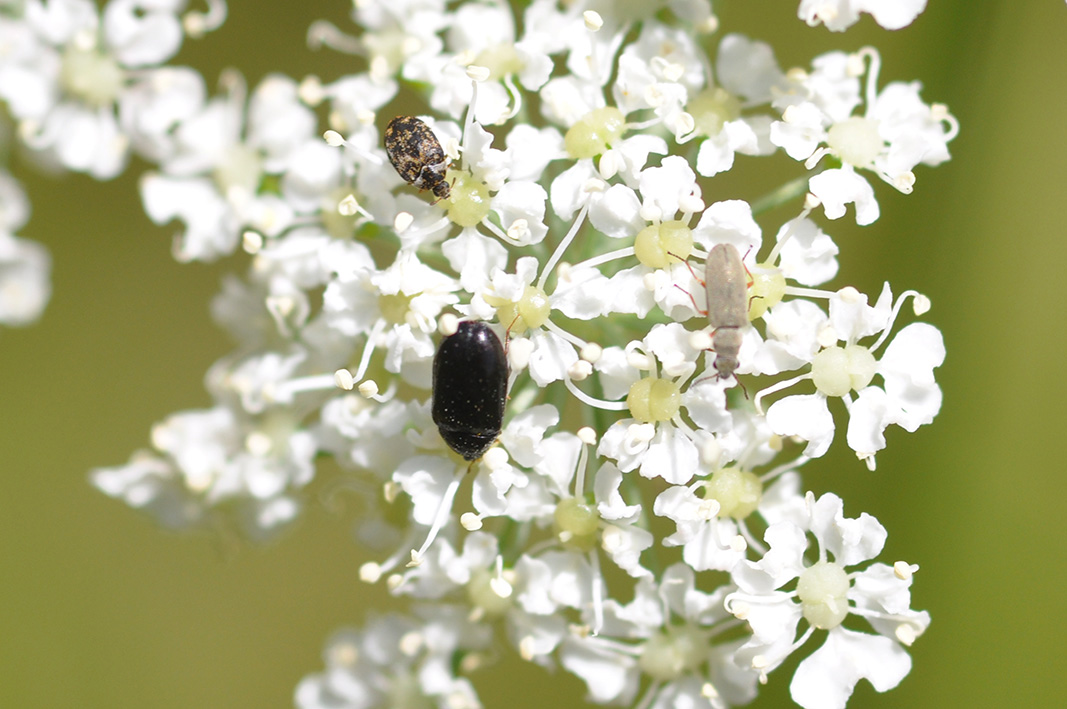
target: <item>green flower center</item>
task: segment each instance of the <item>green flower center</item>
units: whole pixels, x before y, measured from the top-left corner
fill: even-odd
[[[482,221],[490,212],[490,196],[488,186],[484,183],[476,180],[467,172],[449,170],[446,176],[446,180],[452,183],[450,196],[446,203],[447,217],[454,223],[462,227],[468,227],[476,225]]]
[[[797,595],[802,605],[802,613],[809,623],[818,628],[827,630],[839,626],[849,613],[847,599],[850,582],[844,569],[836,563],[828,562],[819,562],[803,571],[798,579]]]
[[[606,107],[593,110],[578,121],[566,132],[564,143],[568,154],[574,159],[591,158],[601,154],[621,138],[625,130],[625,115],[616,107]]]
[[[705,136],[715,136],[719,134],[726,122],[738,119],[741,114],[741,101],[721,87],[716,87],[703,90],[688,102],[686,109],[694,119],[697,131]]]
[[[852,117],[835,124],[829,128],[827,142],[829,146],[844,162],[859,168],[871,168],[875,160],[884,150],[885,142],[879,134],[877,122],[863,117]]]
[[[846,347],[829,347],[817,353],[812,363],[812,377],[818,391],[829,397],[843,397],[853,390],[858,391],[868,385],[876,372],[877,363],[874,357],[867,348],[857,345],[850,345]]]
[[[678,385],[672,381],[653,377],[648,377],[635,382],[631,387],[627,396],[626,401],[632,417],[641,423],[650,423],[672,419],[679,412],[681,401],[681,395]]]
[[[645,266],[658,269],[665,268],[673,263],[686,260],[691,254],[694,242],[691,230],[681,221],[668,221],[646,227],[639,232],[635,239],[634,247],[637,258]]]

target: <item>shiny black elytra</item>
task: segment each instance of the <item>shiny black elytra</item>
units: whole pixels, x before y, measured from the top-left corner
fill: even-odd
[[[432,418],[447,445],[469,462],[480,458],[501,434],[506,398],[509,370],[506,354],[498,337],[485,323],[476,321],[460,322],[456,332],[443,340],[435,356],[433,367],[433,385]]]

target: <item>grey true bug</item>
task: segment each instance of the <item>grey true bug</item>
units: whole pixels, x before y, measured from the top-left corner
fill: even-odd
[[[466,321],[459,323],[457,331],[443,340],[434,358],[433,371],[432,418],[446,444],[467,461],[477,460],[490,448],[501,432],[506,401],[509,367],[505,350],[496,334],[484,322]]]
[[[432,191],[436,198],[435,202],[450,197],[450,185],[445,178],[449,162],[440,142],[428,125],[417,117],[409,116],[397,116],[390,121],[385,130],[384,137],[385,148],[390,161],[401,177],[408,183],[422,190],[427,189]]]
[[[719,379],[725,379],[735,375],[742,338],[741,328],[748,325],[749,298],[747,294],[748,278],[738,251],[732,244],[718,244],[712,248],[707,257],[705,271],[705,283],[707,299],[707,316],[712,329],[712,342],[716,357],[713,365]]]

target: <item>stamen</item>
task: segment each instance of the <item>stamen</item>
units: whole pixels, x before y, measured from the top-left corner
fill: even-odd
[[[835,294],[834,292],[818,289],[807,288],[795,286],[786,286],[785,293],[796,297],[819,299],[831,299]]]
[[[363,57],[366,53],[363,42],[357,37],[344,33],[332,23],[326,20],[316,20],[309,27],[306,40],[309,49],[316,51],[325,46],[340,53]]]
[[[877,98],[877,83],[880,71],[880,56],[874,47],[865,47],[857,52],[858,57],[866,58],[869,62],[865,93],[865,115],[869,115]]]
[[[520,113],[523,104],[522,93],[515,84],[512,74],[506,74],[503,79],[504,85],[512,101],[512,107],[500,117],[499,122],[504,123],[513,118]]]
[[[765,263],[770,264],[777,264],[781,251],[784,246],[794,235],[794,225],[801,220],[805,218],[813,211],[805,206],[797,217],[788,222],[789,225],[785,233],[782,237],[773,247],[767,257]]]
[[[242,235],[242,247],[245,252],[251,255],[257,254],[262,248],[264,244],[264,239],[263,235],[253,230],[245,230]]]
[[[376,341],[387,324],[384,319],[379,318],[375,323],[371,331],[368,336],[357,370],[352,377],[356,381],[362,380],[369,366],[370,359],[374,351],[376,345]]]
[[[271,389],[270,398],[272,402],[286,404],[291,402],[294,395],[298,393],[318,391],[327,391],[336,388],[335,374],[321,374],[292,379],[278,384]]]
[[[903,561],[894,562],[894,573],[900,580],[910,581],[915,573],[920,569],[919,565],[915,564],[909,564]]]
[[[604,622],[603,607],[603,597],[604,587],[600,564],[599,557],[594,548],[587,553],[591,568],[592,578],[591,590],[593,609],[593,625],[590,632],[592,636],[597,636],[603,627]]]
[[[452,478],[443,494],[427,537],[419,549],[411,551],[411,560],[407,565],[411,567],[419,565],[426,553],[449,518],[453,500],[463,478],[463,473],[459,473]]]
[[[474,123],[475,109],[478,92],[478,82],[472,79],[472,88],[471,101],[468,107],[465,119],[462,138],[461,153],[461,169],[468,170],[466,159],[467,147],[467,139],[473,128]]]
[[[760,391],[754,398],[754,404],[757,411],[761,416],[766,416],[761,404],[762,397],[783,390],[795,384],[808,379],[812,379],[809,373],[776,383]]]
[[[737,521],[738,528],[741,536],[744,540],[749,548],[753,549],[756,554],[762,557],[768,552],[767,547],[748,529],[746,521],[743,519]]]
[[[807,170],[812,170],[821,160],[825,156],[833,152],[826,146],[816,149],[810,157],[804,161],[804,165]]]
[[[635,248],[631,246],[605,253],[570,266],[570,270],[582,268],[594,268],[600,265],[614,261],[635,256]]]
[[[438,319],[438,332],[443,336],[448,337],[456,333],[458,330],[459,319],[454,315],[450,313],[445,313]]]
[[[636,130],[639,131],[659,125],[662,121],[660,117],[656,117],[642,122],[628,122],[624,125],[626,129],[632,131]]]
[[[546,320],[541,326],[546,330],[559,336],[563,339],[569,342],[579,349],[585,348],[589,343],[555,325],[551,320]]]
[[[362,565],[359,571],[360,579],[366,583],[376,583],[386,574],[399,567],[405,555],[403,550],[408,544],[401,544],[396,552],[381,563],[372,562],[368,562]],[[407,536],[410,542],[410,532]]]
[[[589,203],[587,200],[583,205],[577,217],[566,234],[544,266],[536,284],[537,287],[543,290],[548,276],[555,268],[561,259],[564,253],[576,236],[586,217],[589,207]]]
[[[522,242],[516,239],[502,229],[487,217],[481,220],[480,224],[493,234],[506,243],[519,247],[523,246]]]
[[[798,468],[812,459],[802,454],[790,462],[780,465],[765,473],[759,477],[761,483],[765,486],[785,472]]]
[[[909,297],[924,298],[919,292],[912,290],[908,290],[900,294],[893,308],[889,321],[878,339],[869,349],[872,352],[882,345],[888,337],[897,318],[904,304]]]
[[[334,382],[337,387],[350,392],[354,387],[355,380],[351,372],[347,369],[342,368],[337,370],[334,374]]]
[[[585,475],[588,462],[588,449],[590,444],[586,444],[584,440],[579,453],[579,458],[577,462],[574,486],[574,496],[581,499],[585,493]]]
[[[584,393],[569,379],[563,379],[564,383],[567,389],[577,398],[584,403],[590,406],[607,411],[624,411],[628,410],[628,406],[625,400],[621,401],[608,401],[595,398]]]
[[[182,24],[188,36],[195,38],[199,38],[206,34],[219,28],[225,21],[228,9],[225,0],[207,0],[208,8],[206,12],[191,11],[182,17]]]

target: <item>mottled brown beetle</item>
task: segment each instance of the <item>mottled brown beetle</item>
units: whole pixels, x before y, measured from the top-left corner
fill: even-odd
[[[398,116],[391,120],[385,130],[384,139],[385,149],[392,164],[403,179],[421,190],[430,189],[436,197],[435,202],[450,197],[450,184],[444,179],[449,163],[441,144],[429,126],[417,117],[409,116]]]

